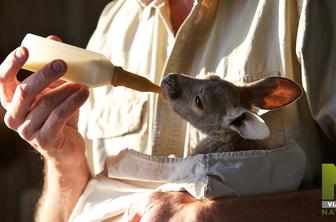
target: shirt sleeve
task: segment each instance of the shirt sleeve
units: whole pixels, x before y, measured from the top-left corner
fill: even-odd
[[[336,1],[330,0],[321,1],[303,0],[300,4],[301,8],[297,38],[297,43],[296,50],[299,61],[301,65],[302,79],[302,83],[307,96],[311,112],[319,126],[333,144],[336,144],[336,37],[334,33],[336,30],[336,14],[334,10],[336,6]]]

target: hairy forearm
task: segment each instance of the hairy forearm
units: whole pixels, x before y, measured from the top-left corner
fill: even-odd
[[[42,195],[38,203],[37,208],[35,220],[38,222],[46,221],[53,222],[58,222],[67,221],[70,215],[86,185],[88,181],[90,176],[88,167],[85,160],[81,162],[78,166],[71,169],[63,166],[58,166],[50,162],[46,162],[45,167],[45,177],[44,186],[43,190]]]

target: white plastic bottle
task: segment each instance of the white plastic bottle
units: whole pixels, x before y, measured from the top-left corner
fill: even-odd
[[[122,86],[128,87],[140,91],[160,92],[160,87],[154,84],[145,78],[128,72],[119,67],[115,67],[106,57],[101,54],[70,45],[31,34],[27,34],[23,40],[21,45],[27,48],[29,52],[29,57],[23,68],[24,69],[35,72],[41,69],[45,65],[56,59],[62,59],[67,63],[68,69],[66,73],[62,78],[62,79],[84,85],[88,87],[97,87],[105,85]]]

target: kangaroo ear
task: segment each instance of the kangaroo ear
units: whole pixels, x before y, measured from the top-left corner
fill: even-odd
[[[301,96],[302,92],[301,88],[294,82],[288,79],[280,77],[270,77],[257,82],[247,86],[242,87],[243,97],[248,99],[249,103],[259,108],[269,110],[279,108],[288,104],[294,101]]]
[[[263,120],[256,114],[250,111],[246,110],[245,110],[238,113],[229,121],[228,126],[230,129],[238,133],[242,138],[254,140],[260,140],[265,139],[269,137],[270,133],[269,129]]]

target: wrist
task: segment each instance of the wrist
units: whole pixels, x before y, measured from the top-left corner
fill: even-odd
[[[81,165],[76,162],[75,167],[71,168],[49,159],[45,163],[45,173],[44,188],[43,193],[38,205],[38,210],[36,216],[36,221],[67,221],[71,214],[74,207],[76,206],[77,202],[85,188],[90,177],[89,169],[85,161],[80,161]]]
[[[87,163],[85,157],[81,158],[79,158],[71,164],[64,163],[48,159],[49,160],[45,160],[45,175],[47,180],[45,181],[53,181],[53,185],[57,184],[62,187],[66,187],[69,183],[70,186],[74,184],[86,184],[90,177],[91,177],[89,168]]]

